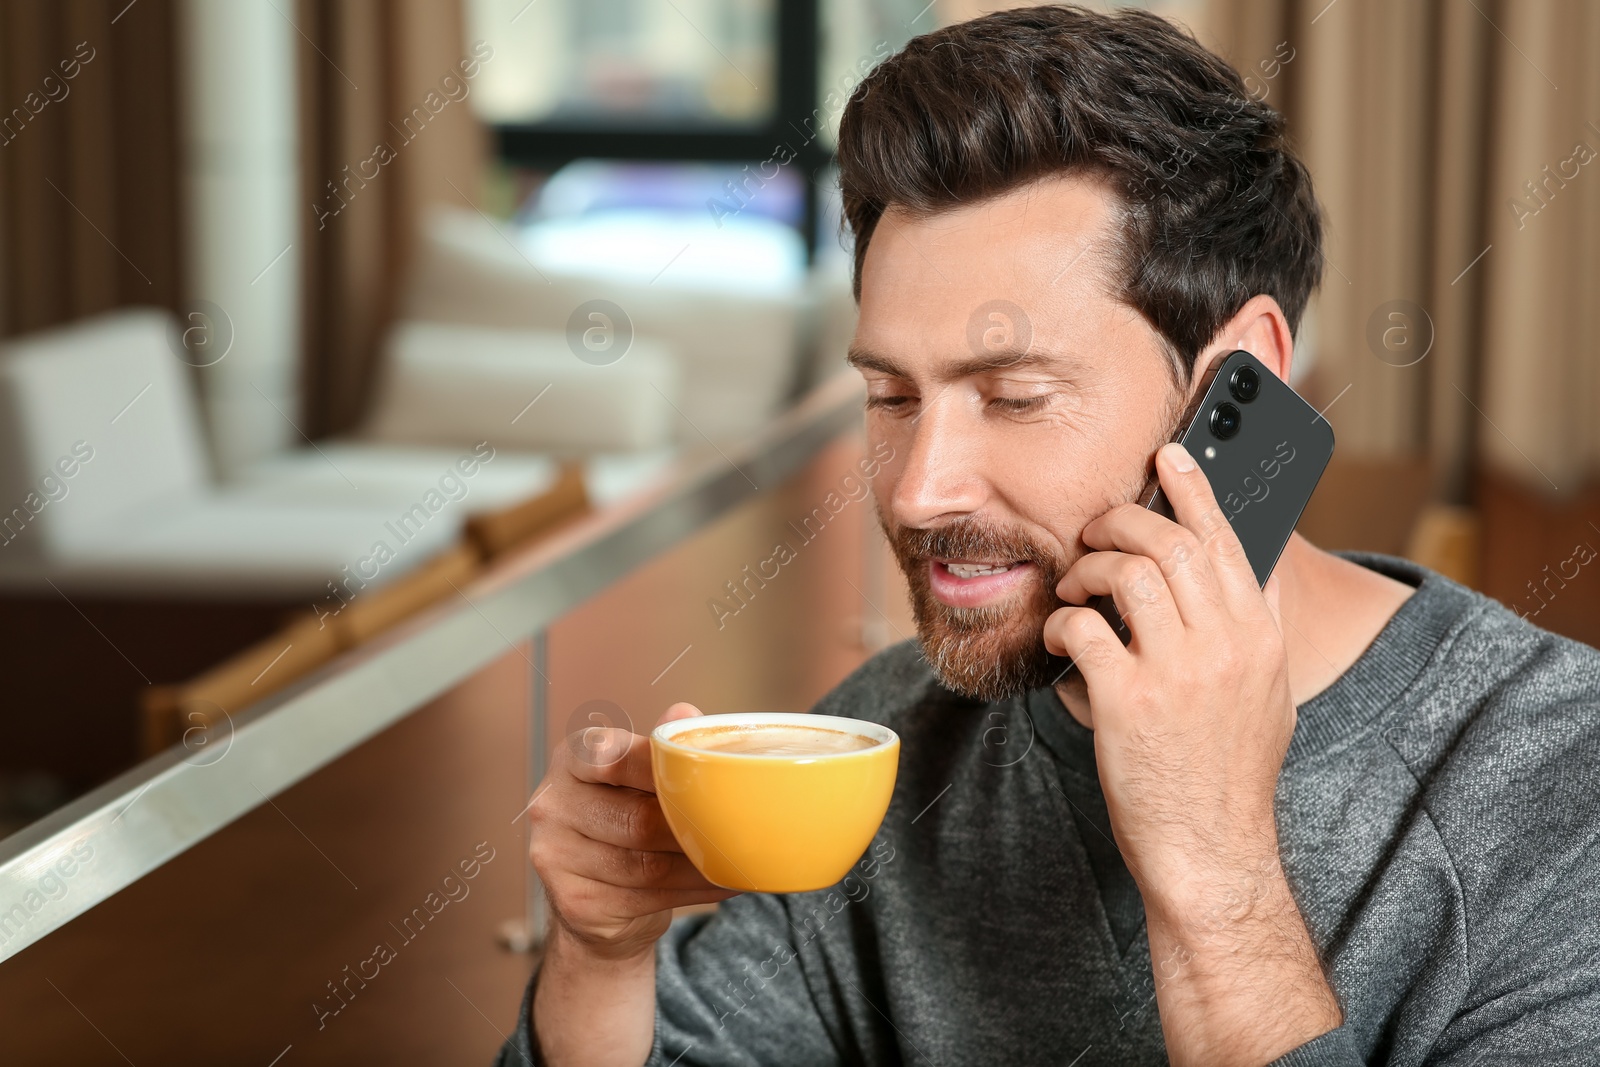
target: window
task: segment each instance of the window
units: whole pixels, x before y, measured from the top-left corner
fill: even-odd
[[[569,125],[760,126],[770,122],[776,102],[776,0],[471,0],[469,35],[494,42],[500,60],[485,67],[476,98],[481,117],[494,125]]]

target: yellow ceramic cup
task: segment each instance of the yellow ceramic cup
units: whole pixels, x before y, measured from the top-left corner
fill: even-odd
[[[762,892],[799,892],[827,888],[841,880],[870,844],[886,813],[897,774],[900,741],[893,730],[870,722],[832,716],[783,713],[734,713],[691,717],[658,725],[651,734],[652,765],[658,799],[671,829],[687,857],[710,882],[726,888]],[[859,734],[877,742],[868,748],[808,755],[768,755],[696,749],[674,741],[676,735],[699,728],[764,724],[811,727]]]

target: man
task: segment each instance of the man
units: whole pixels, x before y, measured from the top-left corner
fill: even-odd
[[[1169,440],[1207,365],[1242,347],[1287,380],[1297,322],[1320,276],[1320,218],[1306,171],[1289,149],[1280,116],[1247,95],[1237,73],[1178,30],[1150,14],[1047,7],[999,13],[917,38],[858,87],[842,120],[838,157],[861,316],[849,359],[868,379],[867,436],[894,453],[873,486],[880,518],[912,588],[919,638],[876,655],[814,709],[886,723],[903,737],[900,777],[886,822],[859,866],[831,892],[741,896],[707,885],[677,849],[654,799],[645,738],[616,731],[602,738],[615,759],[557,758],[534,809],[532,856],[555,912],[547,952],[501,1063],[608,1064],[1358,1064],[1594,1064],[1600,1029],[1600,818],[1596,814],[1600,653],[1540,631],[1476,594],[1401,560],[1328,555],[1295,536],[1262,591],[1195,460]],[[1153,470],[1175,507],[1175,523],[1132,505]],[[1126,648],[1088,601],[1110,595],[1133,631]],[[721,900],[719,910],[668,926],[670,907]],[[1079,667],[1056,684],[1051,655],[1070,655]]]

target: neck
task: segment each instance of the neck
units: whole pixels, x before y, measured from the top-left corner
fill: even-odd
[[[1414,590],[1407,585],[1322,550],[1295,533],[1275,568],[1291,695],[1297,707],[1322,692],[1352,666]],[[1083,680],[1076,671],[1055,687],[1072,716],[1084,725],[1092,727],[1092,714]]]
[[[1278,568],[1280,601],[1292,699],[1299,706],[1322,692],[1355,663],[1414,591],[1413,587],[1319,549],[1297,534],[1292,536]]]

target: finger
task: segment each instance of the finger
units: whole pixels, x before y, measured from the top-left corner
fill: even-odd
[[[1210,563],[1194,533],[1164,516],[1134,503],[1117,507],[1093,520],[1083,529],[1082,538],[1091,549],[1113,550],[1146,557],[1155,563],[1167,585],[1183,624],[1197,629],[1214,624],[1223,599]]]
[[[570,768],[578,780],[623,786],[653,792],[654,784],[648,737],[621,728],[591,727],[568,735],[568,747],[573,756]],[[703,715],[694,705],[682,701],[670,706],[661,718],[662,723]]]
[[[1148,641],[1181,630],[1184,622],[1166,580],[1157,564],[1147,557],[1114,551],[1096,551],[1081,557],[1070,568],[1057,587],[1057,596],[1070,603],[1083,603],[1093,596],[1112,596],[1119,613],[1137,640]]]
[[[1132,665],[1132,655],[1121,643],[1105,619],[1095,609],[1084,607],[1064,607],[1053,612],[1046,622],[1043,633],[1046,649],[1054,654],[1070,656],[1087,685],[1091,702],[1095,699],[1096,694],[1116,685],[1118,681]]]
[[[608,766],[616,762],[628,753],[632,732],[631,724],[625,728],[605,726],[590,726],[573,731],[565,737],[565,746],[573,764],[593,767]]]
[[[625,888],[669,890],[703,890],[715,888],[681,852],[625,848],[597,842],[571,830],[561,830],[550,848],[557,865],[570,872],[597,882]]]
[[[686,702],[679,702],[670,706],[660,719],[658,725],[684,718],[699,716],[704,714],[695,706]]]
[[[1156,464],[1163,491],[1171,504],[1178,523],[1193,534],[1209,561],[1219,589],[1228,602],[1237,604],[1260,600],[1260,587],[1237,535],[1218,505],[1211,484],[1182,444],[1172,442],[1158,450]]]
[[[648,737],[619,728],[592,727],[581,732],[581,744],[568,746],[572,756],[567,762],[567,768],[578,781],[626,787],[647,792],[655,791]]]
[[[552,893],[560,901],[559,910],[575,910],[584,906],[601,907],[619,918],[648,916],[671,909],[721,901],[740,895],[740,891],[711,886],[701,889],[636,889],[614,886],[574,874],[560,876],[557,884],[547,884]]]
[[[546,814],[556,823],[574,831],[593,841],[623,848],[657,851],[681,851],[654,794],[610,786],[579,782],[570,783],[559,808],[553,807]],[[536,806],[535,815],[542,815]]]

